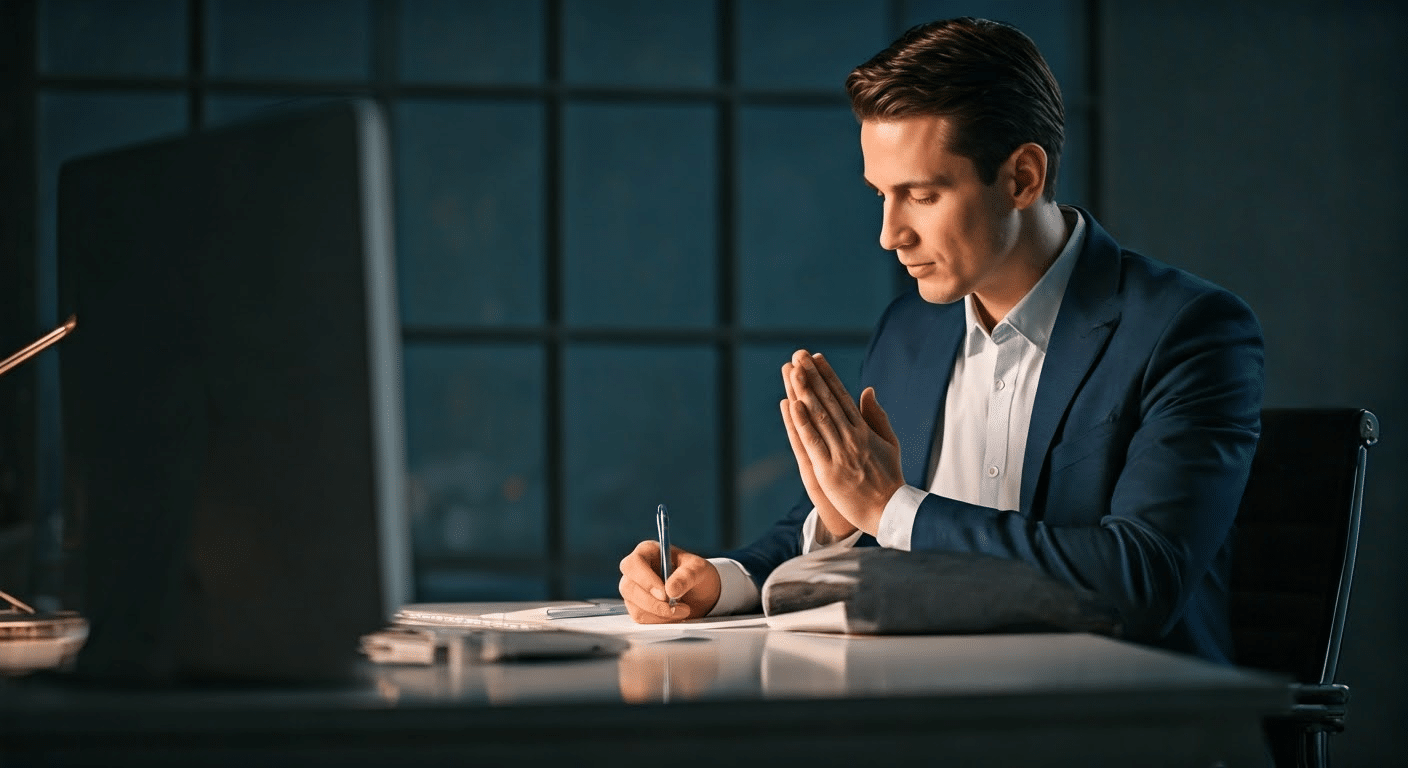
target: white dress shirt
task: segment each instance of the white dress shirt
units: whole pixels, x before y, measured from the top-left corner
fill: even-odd
[[[1063,297],[1085,237],[1086,224],[1076,210],[1063,206],[1061,210],[1073,229],[1063,249],[1038,282],[989,333],[977,317],[971,295],[964,297],[967,332],[952,371],[945,399],[942,440],[935,440],[929,463],[927,490],[905,485],[896,491],[883,511],[875,540],[883,547],[908,550],[918,509],[928,493],[1000,510],[1018,509],[1024,455],[1031,414],[1048,344]],[[728,558],[712,558],[721,579],[721,596],[711,615],[757,610],[760,592],[741,563]],[[833,542],[814,508],[805,520],[801,532],[803,554],[827,547],[850,546],[862,535],[859,531]]]

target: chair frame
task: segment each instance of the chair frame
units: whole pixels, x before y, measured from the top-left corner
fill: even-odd
[[[1376,444],[1381,436],[1378,418],[1370,411],[1360,409],[1358,413],[1358,446],[1349,505],[1343,555],[1318,682],[1297,682],[1290,685],[1293,704],[1289,714],[1270,719],[1267,726],[1283,735],[1292,733],[1299,737],[1294,757],[1297,768],[1324,768],[1329,765],[1329,733],[1343,731],[1349,696],[1349,686],[1335,682],[1355,569],[1364,495],[1368,448]],[[1319,409],[1269,409],[1263,413],[1311,412]]]

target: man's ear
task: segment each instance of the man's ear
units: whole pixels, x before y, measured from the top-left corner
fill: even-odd
[[[1009,157],[1005,165],[1011,180],[1010,190],[1013,197],[1012,201],[1015,208],[1024,209],[1041,199],[1045,189],[1047,163],[1048,159],[1045,151],[1039,144],[1028,142],[1018,147]]]

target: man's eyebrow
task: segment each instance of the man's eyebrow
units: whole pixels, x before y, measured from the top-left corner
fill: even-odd
[[[943,176],[938,176],[926,179],[920,179],[907,181],[894,185],[894,189],[898,191],[906,191],[917,188],[933,188],[950,186],[947,178]],[[877,192],[880,192],[879,188],[874,185],[870,180],[862,176],[862,180],[866,187]]]

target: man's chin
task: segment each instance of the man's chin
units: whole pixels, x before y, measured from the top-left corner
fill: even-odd
[[[952,285],[936,285],[919,280],[917,284],[919,295],[927,302],[937,304],[949,304],[963,299],[965,294],[958,291]]]

